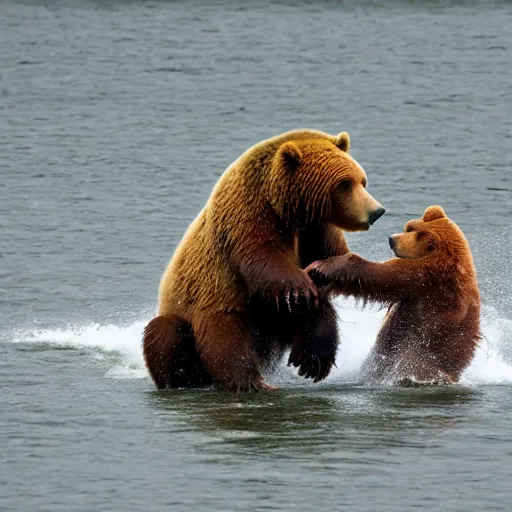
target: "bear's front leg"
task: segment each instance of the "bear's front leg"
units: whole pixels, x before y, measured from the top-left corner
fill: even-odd
[[[242,318],[235,314],[218,313],[210,315],[200,315],[192,324],[197,343],[197,347],[202,361],[214,379],[219,388],[229,391],[245,392],[277,389],[265,382],[259,370],[257,357],[253,349],[250,330]]]
[[[279,310],[291,312],[306,311],[315,307],[318,295],[317,290],[311,279],[304,270],[299,267],[293,259],[293,255],[289,254],[274,247],[259,247],[250,258],[246,257],[240,265],[240,273],[247,286],[248,292],[251,297],[262,297]]]
[[[337,314],[328,298],[322,297],[316,310],[306,314],[294,343],[289,357],[288,364],[298,368],[298,374],[307,378],[312,378],[314,382],[321,381],[328,376],[335,361],[338,344]]]

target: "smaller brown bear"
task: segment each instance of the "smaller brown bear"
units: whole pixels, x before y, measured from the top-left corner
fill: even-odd
[[[349,295],[368,301],[375,301],[388,304],[389,308],[372,351],[363,366],[365,378],[371,382],[394,382],[400,385],[445,384],[458,382],[461,372],[471,363],[480,338],[480,297],[475,268],[468,242],[459,227],[448,218],[441,206],[430,206],[421,219],[409,220],[403,233],[391,236],[388,241],[397,258],[380,263],[370,262],[353,253],[314,262],[306,269],[315,283],[337,294]]]

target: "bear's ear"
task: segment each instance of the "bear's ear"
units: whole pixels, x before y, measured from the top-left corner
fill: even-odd
[[[447,217],[442,207],[437,205],[433,206],[431,206],[426,209],[423,215],[423,216],[422,220],[425,222],[429,222],[435,220]]]
[[[335,142],[335,145],[341,150],[348,153],[350,148],[350,138],[347,132],[342,132],[338,134],[338,135]]]
[[[279,148],[277,154],[278,159],[291,171],[295,171],[298,167],[302,159],[302,155],[297,145],[290,141],[289,141],[282,144]]]

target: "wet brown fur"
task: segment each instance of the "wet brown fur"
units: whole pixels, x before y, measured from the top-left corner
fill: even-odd
[[[312,264],[308,270],[316,283],[326,285],[335,293],[388,304],[389,309],[379,333],[375,345],[364,366],[366,378],[372,381],[390,380],[405,385],[424,383],[438,384],[458,382],[461,372],[471,363],[480,338],[480,297],[475,268],[468,242],[459,227],[448,218],[440,206],[430,206],[421,218],[406,223],[404,233],[392,237],[397,258],[381,263],[371,262],[351,253]]]
[[[346,253],[348,249],[341,229],[368,229],[368,214],[379,205],[364,189],[366,177],[361,167],[347,153],[350,141],[346,132],[335,136],[311,130],[292,131],[260,142],[241,155],[221,176],[204,208],[190,226],[176,250],[161,280],[158,316],[149,323],[144,332],[143,348],[146,364],[158,388],[215,384],[224,389],[246,391],[270,388],[264,381],[259,369],[271,368],[287,348],[292,348],[289,363],[299,368],[299,374],[319,380],[327,376],[334,361],[338,339],[334,311],[328,299],[317,296],[317,290],[303,269],[313,261]],[[340,182],[347,179],[355,183],[350,192],[340,193],[337,188]]]

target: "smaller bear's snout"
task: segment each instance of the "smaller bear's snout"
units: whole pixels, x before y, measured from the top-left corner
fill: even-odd
[[[383,207],[379,207],[379,208],[375,210],[370,214],[369,219],[369,224],[372,225],[385,213],[385,209]]]
[[[393,236],[390,236],[389,239],[389,244],[392,250],[394,250],[395,246],[395,240]]]

